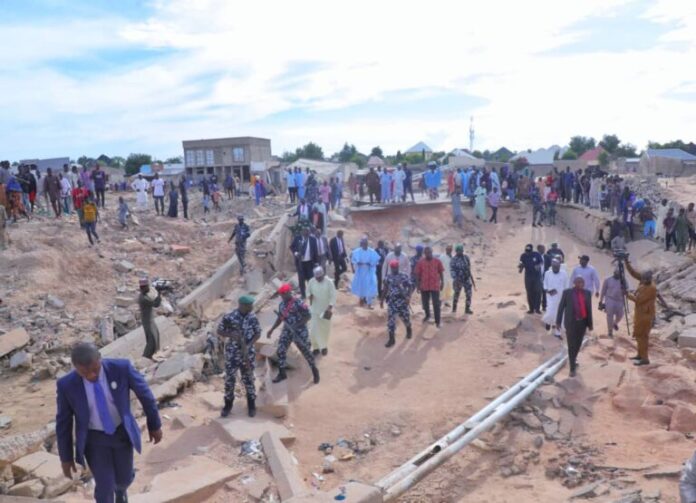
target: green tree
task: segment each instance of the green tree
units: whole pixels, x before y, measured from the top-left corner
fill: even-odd
[[[110,166],[112,167],[119,168],[123,168],[125,165],[126,159],[120,156],[115,156],[111,158],[111,161]]]
[[[396,154],[396,161],[401,162],[403,158],[403,156],[400,150],[398,150]]]
[[[617,135],[604,135],[602,139],[599,144],[601,147],[611,155],[614,155],[616,151],[620,144],[620,141]]]
[[[324,160],[324,156],[322,148],[318,145],[312,142],[310,142],[301,148],[296,149],[295,155],[299,158],[303,158],[317,160]]]
[[[298,158],[299,157],[295,153],[287,151],[284,151],[280,159],[284,162],[290,163],[295,162]]]
[[[611,160],[611,155],[608,151],[604,150],[599,154],[598,159],[599,162],[601,167],[606,168],[609,164]]]
[[[370,156],[376,156],[380,158],[383,158],[383,152],[380,146],[377,146],[372,148]]]
[[[367,157],[362,154],[358,152],[356,152],[349,160],[349,162],[352,162],[356,164],[359,168],[363,168],[366,165],[367,161]]]
[[[558,160],[560,157],[560,150],[556,150],[554,153],[553,160]]]
[[[346,142],[341,150],[338,154],[338,158],[339,162],[350,162],[353,157],[358,153],[357,149],[354,145],[350,145]]]
[[[125,165],[125,171],[127,175],[132,175],[138,173],[142,164],[152,164],[152,158],[150,155],[139,153],[131,153],[126,160]]]
[[[83,155],[77,159],[77,163],[83,166],[87,166],[94,163],[95,160],[93,158]]]
[[[621,143],[616,149],[614,153],[614,157],[625,157],[629,158],[638,156],[635,146],[631,144],[625,143],[627,144]]]
[[[567,149],[563,154],[561,158],[563,160],[576,160],[578,157],[578,153],[576,152],[572,149]]]
[[[176,156],[178,157],[171,157],[165,160],[164,163],[167,164],[179,164],[183,163],[183,158],[180,156]]]
[[[483,159],[484,157],[483,153],[478,150],[476,150],[472,152],[472,154],[473,156],[479,159]]]
[[[596,148],[596,143],[595,139],[591,137],[577,136],[573,136],[570,140],[569,145],[570,149],[579,157],[587,151]]]

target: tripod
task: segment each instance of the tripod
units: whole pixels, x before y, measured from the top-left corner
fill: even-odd
[[[618,268],[620,276],[621,285],[624,292],[628,292],[628,285],[626,280],[624,263],[622,258],[617,258],[613,262],[617,263]],[[627,296],[624,294],[623,298],[624,304],[625,319],[627,327],[627,331],[630,339],[631,338],[629,315],[629,308]]]

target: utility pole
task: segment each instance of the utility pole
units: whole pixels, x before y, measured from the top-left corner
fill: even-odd
[[[470,138],[469,149],[469,150],[472,154],[474,150],[474,141],[475,137],[474,124],[474,119],[471,115],[470,119],[469,140]]]

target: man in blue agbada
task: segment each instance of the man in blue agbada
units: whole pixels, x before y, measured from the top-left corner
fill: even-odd
[[[360,305],[366,305],[372,309],[372,302],[378,291],[377,286],[377,281],[376,270],[380,257],[374,249],[368,247],[368,241],[367,237],[363,237],[360,242],[360,247],[354,249],[351,255],[351,263],[354,275],[351,287],[351,292],[360,298]]]

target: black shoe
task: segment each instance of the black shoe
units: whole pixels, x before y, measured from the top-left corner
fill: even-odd
[[[569,373],[569,377],[573,378],[576,377],[576,369],[574,368],[572,368]]]
[[[536,314],[540,314],[538,315],[542,314],[540,310],[535,310],[534,313]]]
[[[386,344],[385,345],[386,348],[389,348],[395,345],[395,337],[392,335],[390,335],[388,340]]]
[[[613,327],[614,330],[617,331],[619,330],[619,328],[618,324],[615,324]]]
[[[634,365],[637,366],[649,365],[650,363],[650,361],[645,359],[639,359],[641,360],[634,361]]]
[[[247,400],[248,416],[251,417],[255,417],[256,413],[256,411],[255,398],[251,397],[247,395]]]
[[[534,310],[529,310],[528,309],[527,314],[534,314]]]
[[[223,408],[221,411],[220,416],[224,418],[224,417],[228,417],[231,411],[233,404],[233,400],[231,400],[225,399]]]
[[[286,379],[287,379],[287,375],[285,369],[280,369],[277,375],[272,381],[273,383],[277,383],[281,382]]]
[[[550,324],[545,324],[545,328],[547,331],[550,330],[551,326]]]
[[[642,358],[638,355],[635,356],[630,358],[630,360],[640,361]]]
[[[320,355],[320,350],[316,349],[314,350],[312,351],[314,352],[312,352],[314,356],[316,356]]]
[[[321,352],[322,356],[324,356],[328,355],[328,349],[326,348],[322,349]]]
[[[313,380],[314,384],[318,384],[320,381],[320,377],[318,369],[316,366],[312,366],[311,369],[313,377]]]
[[[115,503],[128,503],[128,498],[127,493],[124,489],[124,491],[116,491],[115,494]]]
[[[465,310],[465,314],[474,314],[472,310],[468,307]]]
[[[411,339],[412,337],[412,327],[410,326],[407,327],[406,337],[407,339]]]

